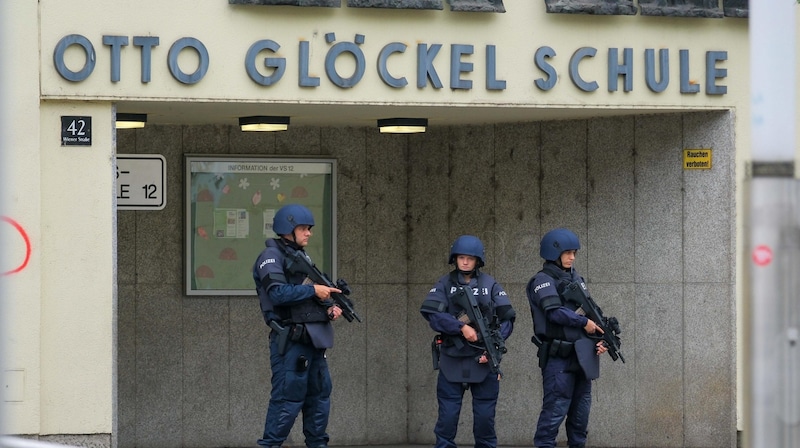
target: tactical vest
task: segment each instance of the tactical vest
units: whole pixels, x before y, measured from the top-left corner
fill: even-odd
[[[578,308],[578,306],[565,300],[563,296],[563,292],[567,285],[571,283],[568,279],[562,278],[564,272],[554,266],[549,264],[545,264],[539,273],[543,273],[547,275],[557,282],[556,286],[555,286],[562,306],[574,311]],[[564,327],[548,320],[545,315],[545,329],[544,333],[547,340],[563,340],[567,339],[565,335]]]
[[[475,345],[466,341],[462,335],[442,335],[443,339],[445,353],[450,356],[462,357],[471,356],[482,353],[484,349],[480,346],[481,342]],[[480,294],[475,296],[478,303],[487,318],[491,320],[494,313],[494,309],[491,298],[491,290],[494,283],[488,283],[489,276],[484,275],[477,275],[477,286],[480,292],[485,289],[489,292],[487,295]],[[448,301],[447,310],[450,314],[459,319],[466,315],[465,311],[456,305],[453,297],[455,294],[454,289],[460,287],[470,288],[470,285],[461,285],[458,281],[458,272],[455,270],[450,273],[449,280],[446,285],[447,289],[445,293]],[[488,301],[482,303],[481,299],[482,297],[485,301],[488,297]]]
[[[273,305],[273,311],[280,319],[284,323],[294,323],[329,322],[328,312],[329,307],[320,303],[315,297],[290,306],[285,306]],[[305,274],[298,272],[292,272],[289,268],[286,256],[289,250],[296,250],[286,246],[286,244],[279,240],[277,245],[284,255],[283,262],[284,273],[288,273],[287,283],[293,285],[300,285],[305,283],[306,279]]]

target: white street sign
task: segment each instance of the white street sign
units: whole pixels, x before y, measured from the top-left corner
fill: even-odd
[[[116,186],[117,210],[162,210],[166,204],[166,161],[162,155],[150,154],[121,154],[116,156]]]

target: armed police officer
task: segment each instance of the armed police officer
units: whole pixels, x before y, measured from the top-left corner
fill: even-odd
[[[270,361],[272,373],[272,386],[263,435],[257,444],[267,447],[280,447],[287,438],[298,415],[302,410],[303,435],[308,448],[327,447],[329,437],[326,432],[329,416],[332,385],[325,353],[333,344],[333,328],[331,324],[343,311],[330,301],[331,292],[340,293],[339,289],[308,282],[305,274],[293,272],[287,261],[288,256],[304,251],[312,234],[311,229],[314,225],[314,217],[309,209],[299,204],[290,204],[279,209],[274,215],[273,230],[280,237],[264,241],[266,246],[254,263],[253,274],[263,316],[270,329]]]
[[[484,266],[485,255],[483,243],[476,236],[464,235],[457,238],[451,247],[448,264],[455,264],[455,269],[440,278],[428,294],[421,307],[420,311],[433,330],[439,333],[434,340],[434,369],[438,363],[439,372],[437,386],[438,418],[434,431],[436,439],[435,448],[454,448],[464,391],[469,389],[472,395],[474,447],[479,448],[494,448],[498,445],[495,429],[495,413],[499,390],[500,373],[499,368],[500,359],[505,350],[504,340],[512,334],[515,312],[503,287],[491,276],[479,270]]]
[[[560,426],[566,417],[566,433],[569,447],[585,447],[591,403],[591,381],[599,376],[599,355],[608,349],[602,341],[588,337],[604,332],[595,322],[582,315],[579,306],[564,299],[564,291],[567,286],[577,281],[585,289],[585,281],[574,268],[576,252],[580,249],[579,238],[571,231],[563,227],[546,232],[541,241],[540,254],[545,261],[542,270],[533,276],[527,286],[527,295],[531,309],[535,336],[533,340],[539,347],[538,353],[543,381],[543,401],[534,438],[534,447],[554,447]]]

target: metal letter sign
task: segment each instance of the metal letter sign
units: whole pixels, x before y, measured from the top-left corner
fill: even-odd
[[[92,142],[91,135],[91,117],[61,116],[61,146],[91,146]]]
[[[126,154],[116,156],[116,186],[117,210],[162,210],[166,204],[166,164],[164,156],[151,154]]]

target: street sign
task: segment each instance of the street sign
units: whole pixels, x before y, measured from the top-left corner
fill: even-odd
[[[116,156],[116,186],[117,210],[162,210],[166,204],[166,161],[162,155],[148,154],[121,154]]]
[[[61,116],[61,146],[91,146],[92,142],[92,117],[80,116]]]

